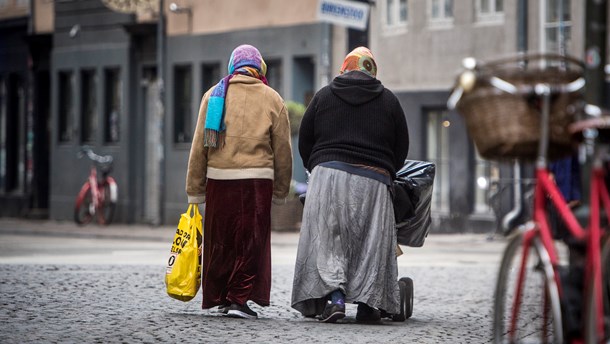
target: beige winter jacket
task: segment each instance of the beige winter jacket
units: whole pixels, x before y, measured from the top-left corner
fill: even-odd
[[[261,178],[273,180],[273,197],[282,199],[287,196],[292,175],[292,158],[290,129],[287,110],[279,94],[256,78],[236,74],[230,81],[225,103],[226,145],[221,148],[204,148],[203,139],[207,106],[211,90],[205,93],[201,102],[198,118],[190,153],[186,181],[186,191],[189,203],[204,203],[207,178],[213,179],[228,180]]]

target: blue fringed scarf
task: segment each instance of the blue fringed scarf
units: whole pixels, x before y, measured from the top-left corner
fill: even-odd
[[[208,101],[204,133],[204,147],[223,148],[225,141],[226,128],[224,119],[225,113],[225,101],[230,79],[235,75],[239,74],[257,78],[267,85],[266,75],[266,65],[259,51],[254,47],[250,45],[242,45],[234,49],[229,60],[228,69],[229,74],[220,80],[213,90]]]

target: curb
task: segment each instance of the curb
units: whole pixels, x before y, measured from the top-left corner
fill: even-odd
[[[0,218],[0,234],[15,235],[37,235],[67,237],[83,238],[116,239],[124,239],[128,238],[150,241],[170,241],[175,232],[175,228],[168,226],[151,226],[137,225],[113,224],[106,226],[93,225],[80,226],[73,223],[64,221],[42,220],[34,220],[10,218]]]

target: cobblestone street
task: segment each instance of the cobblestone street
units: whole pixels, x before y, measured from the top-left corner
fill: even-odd
[[[377,325],[363,325],[355,322],[355,305],[348,305],[348,315],[341,324],[325,324],[303,317],[289,306],[298,233],[273,233],[273,261],[272,306],[263,308],[252,306],[260,315],[256,321],[226,318],[201,310],[199,297],[187,303],[171,299],[165,294],[164,275],[164,261],[172,235],[164,232],[155,239],[137,240],[120,238],[117,227],[95,237],[79,236],[67,230],[44,234],[21,227],[24,234],[14,234],[10,223],[0,222],[0,322],[0,343],[80,342],[93,343],[123,342],[128,343],[172,343],[181,342],[226,343],[487,343],[491,337],[491,304],[497,264],[503,245],[503,240],[487,241],[485,235],[431,235],[423,248],[405,249],[405,254],[399,258],[399,276],[413,278],[415,287],[414,309],[413,316],[405,322],[393,322],[388,319]],[[128,228],[130,235],[137,235],[137,229]],[[88,231],[103,232],[94,227]]]

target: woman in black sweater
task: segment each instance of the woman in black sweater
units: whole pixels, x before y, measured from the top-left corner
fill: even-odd
[[[323,322],[335,322],[345,316],[345,302],[358,303],[356,319],[360,321],[380,321],[380,309],[390,313],[399,313],[399,290],[397,282],[396,231],[390,190],[396,171],[401,168],[408,153],[409,143],[408,129],[404,113],[397,98],[376,79],[377,66],[372,54],[367,48],[359,47],[346,56],[340,74],[327,86],[318,91],[307,108],[299,132],[299,151],[305,167],[311,172],[303,217],[293,285],[292,306],[306,316],[318,316]]]

